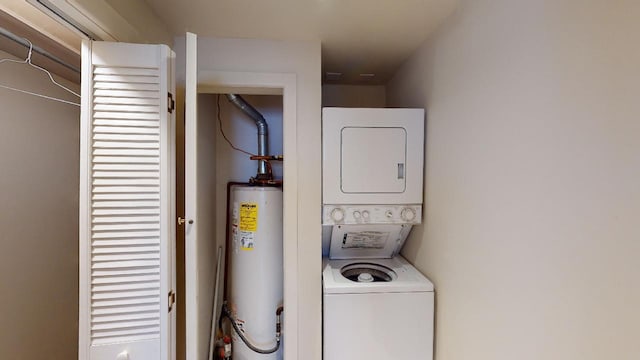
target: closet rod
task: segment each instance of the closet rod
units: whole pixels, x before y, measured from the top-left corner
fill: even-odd
[[[33,51],[73,71],[77,73],[81,73],[80,69],[68,63],[45,50],[33,44]],[[9,31],[4,28],[0,27],[0,35],[1,35],[21,45],[22,45],[28,49],[30,46],[28,41],[21,37],[16,35]]]

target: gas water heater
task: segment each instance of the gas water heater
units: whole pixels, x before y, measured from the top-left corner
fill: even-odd
[[[280,335],[280,318],[283,311],[283,196],[282,183],[274,180],[269,161],[283,158],[267,155],[267,126],[263,116],[238,95],[228,95],[228,99],[254,120],[258,128],[258,154],[250,159],[259,161],[257,175],[246,184],[229,186],[228,216],[229,222],[227,249],[228,255],[228,292],[222,315],[231,321],[232,356],[233,360],[281,360],[283,356]]]
[[[277,311],[283,302],[282,189],[274,187],[231,186],[230,234],[231,238],[230,268],[230,292],[227,305],[240,332],[234,331],[232,337],[234,346],[233,355],[234,360],[273,359],[282,359],[282,348],[270,354],[262,354],[252,349],[239,337],[244,334],[251,344],[264,352],[277,346],[274,331],[277,320]]]

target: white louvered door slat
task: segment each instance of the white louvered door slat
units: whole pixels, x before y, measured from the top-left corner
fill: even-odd
[[[83,46],[83,89],[81,151],[80,242],[80,290],[79,359],[101,360],[125,358],[131,360],[174,360],[175,311],[170,311],[169,294],[174,288],[173,252],[175,239],[174,139],[174,117],[168,110],[168,93],[174,93],[173,85],[172,52],[166,46],[97,42],[86,42]]]

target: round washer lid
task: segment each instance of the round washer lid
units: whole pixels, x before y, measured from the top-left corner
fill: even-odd
[[[434,287],[432,283],[402,257],[402,256],[398,255],[393,258],[385,259],[361,259],[353,260],[349,259],[333,260],[326,258],[323,261],[323,290],[324,294],[355,294],[388,293],[427,292],[433,292]],[[385,282],[355,282],[347,278],[342,274],[343,270],[350,269],[349,265],[355,265],[359,267],[362,263],[374,264],[379,265],[383,268],[391,269],[397,276],[393,281]]]
[[[354,282],[364,283],[379,282],[389,282],[393,281],[397,278],[397,274],[391,269],[385,266],[366,262],[358,262],[356,263],[352,263],[345,266],[340,269],[342,276]]]

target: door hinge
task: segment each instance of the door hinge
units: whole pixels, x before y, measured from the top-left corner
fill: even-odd
[[[169,113],[173,113],[173,111],[175,108],[175,101],[172,94],[170,93],[168,93],[168,111]]]
[[[175,291],[171,290],[168,295],[168,312],[171,312],[176,301],[176,295]]]

